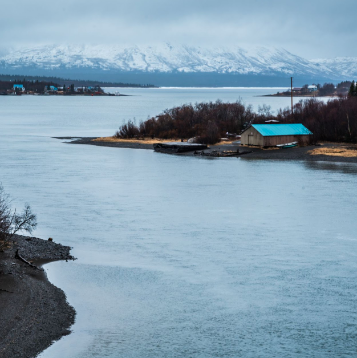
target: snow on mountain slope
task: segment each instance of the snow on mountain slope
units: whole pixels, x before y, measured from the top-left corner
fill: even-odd
[[[323,66],[329,68],[332,72],[341,74],[342,76],[347,78],[357,80],[357,58],[353,57],[338,57],[334,59],[317,59],[311,60],[311,64],[312,63],[319,66]]]
[[[69,45],[32,47],[13,50],[6,55],[0,58],[0,68],[40,68],[46,70],[81,68],[99,70],[135,71],[152,72],[199,72],[276,75],[300,75],[318,77],[334,77],[335,73],[322,62],[311,62],[282,49],[260,47],[245,49],[238,47],[230,48],[179,46],[173,46],[169,44],[153,46],[139,46],[126,47],[118,45],[77,46]]]

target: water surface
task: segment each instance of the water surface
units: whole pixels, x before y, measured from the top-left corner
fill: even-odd
[[[65,291],[69,301],[78,312],[72,335],[65,337],[41,354],[41,358],[74,357],[319,357],[356,356],[357,232],[355,187],[357,182],[357,166],[345,164],[247,160],[231,158],[213,159],[169,156],[146,150],[134,150],[65,144],[50,136],[69,135],[109,135],[126,118],[143,119],[173,105],[217,98],[232,101],[241,96],[247,104],[272,104],[271,98],[254,97],[263,90],[215,90],[154,89],[149,92],[131,90],[136,97],[0,97],[0,154],[1,181],[17,207],[30,203],[39,220],[37,236],[72,246],[78,261],[53,263],[45,266],[50,280]]]

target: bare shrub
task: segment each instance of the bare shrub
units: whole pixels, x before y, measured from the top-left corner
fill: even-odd
[[[25,231],[31,233],[36,228],[37,224],[36,215],[32,213],[30,206],[26,204],[21,214],[16,213],[16,209],[12,210],[11,206],[11,202],[9,196],[5,193],[3,188],[0,183],[0,250],[3,250],[4,248],[9,242],[14,235],[18,232]]]
[[[349,96],[330,100],[326,103],[313,98],[302,100],[295,104],[293,113],[287,108],[279,110],[277,115],[273,115],[269,106],[260,106],[257,113],[252,112],[252,106],[246,106],[240,101],[233,103],[223,103],[222,101],[188,104],[166,110],[157,116],[148,119],[138,127],[131,121],[121,126],[115,136],[121,138],[132,138],[138,136],[156,137],[164,139],[175,138],[187,139],[200,136],[209,142],[217,138],[213,122],[218,129],[218,133],[241,133],[253,123],[264,123],[268,120],[277,120],[281,123],[303,123],[313,134],[312,139],[314,143],[322,140],[341,142],[357,142],[357,96]],[[330,87],[326,85],[326,90]]]
[[[121,138],[131,138],[138,135],[145,137],[155,137],[164,139],[173,138],[179,138],[186,139],[197,136],[201,136],[206,137],[206,131],[208,140],[211,141],[218,136],[211,132],[216,130],[210,122],[214,123],[218,129],[218,133],[239,133],[245,128],[252,123],[256,115],[253,112],[251,106],[246,106],[240,101],[233,103],[225,103],[218,100],[215,102],[205,102],[193,104],[187,104],[169,109],[167,109],[157,116],[148,119],[142,123],[138,127],[131,121],[121,126],[115,136]]]
[[[199,141],[200,143],[209,144],[215,144],[220,141],[220,135],[219,130],[217,124],[213,121],[209,121],[206,128],[205,132],[199,137]]]
[[[113,135],[117,138],[123,138],[128,139],[133,138],[138,136],[140,132],[138,127],[130,120],[125,124],[118,128],[120,129]]]

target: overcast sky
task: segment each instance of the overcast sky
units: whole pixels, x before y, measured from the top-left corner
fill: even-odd
[[[251,0],[247,1],[235,0],[181,0],[177,1],[165,0],[62,0],[58,1],[44,0],[18,0],[2,2],[0,14],[0,46],[3,51],[11,47],[46,44],[92,44],[111,43],[130,45],[153,44],[163,42],[206,46],[213,45],[237,45],[243,47],[250,45],[283,47],[295,54],[308,58],[331,58],[339,56],[357,56],[357,0]]]

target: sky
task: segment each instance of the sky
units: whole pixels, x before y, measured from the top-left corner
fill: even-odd
[[[173,44],[184,44],[206,46],[265,46],[282,47],[295,54],[309,59],[316,58],[332,58],[340,56],[350,56],[357,57],[357,0],[229,0],[99,0],[63,0],[59,1],[41,0],[17,0],[4,2],[0,14],[0,53],[6,52],[9,48],[47,44],[101,44],[150,45],[166,42]]]

